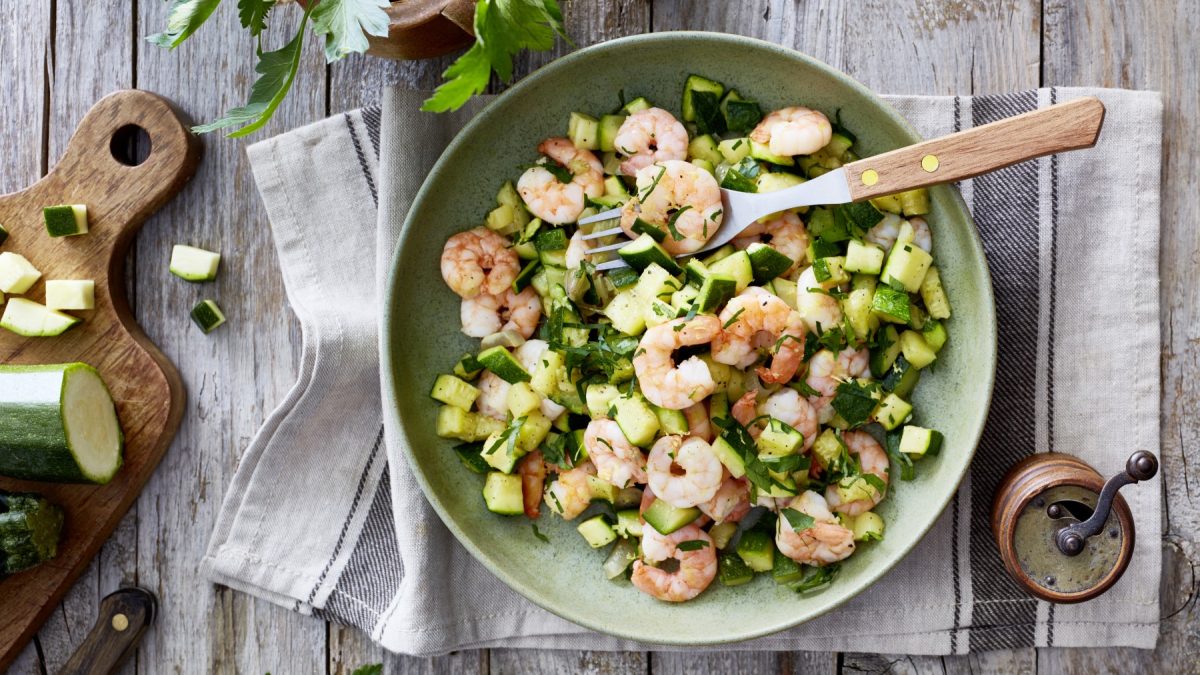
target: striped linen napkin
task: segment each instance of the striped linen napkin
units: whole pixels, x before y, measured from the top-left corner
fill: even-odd
[[[989,522],[991,494],[1005,470],[1023,455],[1054,450],[1078,455],[1106,476],[1120,470],[1131,451],[1159,447],[1158,269],[1161,103],[1157,93],[1063,88],[974,97],[888,97],[925,137],[943,135],[1079,96],[1098,95],[1109,111],[1096,148],[1028,162],[959,185],[979,227],[993,275],[999,324],[999,361],[992,412],[968,479],[934,527],[910,555],[874,586],[834,612],[776,635],[723,647],[744,650],[849,650],[887,653],[956,654],[999,648],[1117,646],[1153,648],[1158,635],[1161,514],[1159,479],[1127,492],[1138,532],[1133,560],[1121,581],[1096,601],[1054,606],[1025,596],[1005,574],[992,541]],[[259,143],[247,151],[274,230],[287,292],[303,328],[304,348],[299,381],[249,446],[229,488],[203,567],[210,579],[307,614],[359,627],[389,650],[421,655],[488,646],[616,650],[652,647],[591,632],[535,607],[485,570],[452,538],[419,491],[401,447],[392,442],[380,401],[378,363],[378,297],[409,202],[442,149],[484,101],[450,116],[417,113],[423,94],[392,89],[380,108],[349,112]],[[375,268],[360,262],[374,250]]]

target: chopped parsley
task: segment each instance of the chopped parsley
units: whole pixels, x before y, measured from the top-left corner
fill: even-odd
[[[815,524],[815,519],[810,515],[789,507],[781,510],[780,512],[794,531],[799,532],[812,528]]]
[[[647,188],[639,197],[639,201],[644,202],[657,187],[666,170],[666,166],[661,166],[660,170]],[[626,154],[632,154],[631,152]]]
[[[879,384],[875,382],[861,383],[857,381],[848,381],[839,384],[831,404],[834,409],[852,428],[862,425],[867,421],[877,405],[876,395],[879,391]]]
[[[832,583],[836,576],[839,570],[839,565],[834,564],[823,567],[810,567],[808,573],[799,581],[791,585],[791,588],[797,592],[802,593],[818,589]]]
[[[535,537],[545,543],[549,543],[550,541],[549,537],[538,530],[536,523],[531,523],[532,531]]]
[[[685,212],[692,208],[691,205],[684,205],[673,213],[668,220],[667,225],[668,230],[675,241],[680,241],[685,237],[680,233],[676,227],[676,223],[679,217]]]
[[[689,540],[681,542],[677,545],[677,549],[684,551],[693,551],[700,550],[710,545],[708,541],[696,539],[697,540]]]
[[[745,310],[744,308],[739,308],[722,326],[723,329],[727,329],[731,327]]]

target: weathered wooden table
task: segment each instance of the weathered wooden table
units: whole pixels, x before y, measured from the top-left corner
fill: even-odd
[[[572,0],[564,6],[570,33],[579,45],[651,30],[695,29],[733,32],[771,40],[821,58],[884,93],[937,94],[998,92],[1053,85],[1090,85],[1161,90],[1165,101],[1162,216],[1162,456],[1166,508],[1161,633],[1158,650],[1096,649],[1023,650],[941,658],[822,653],[705,654],[467,651],[431,661],[386,655],[357,631],[323,623],[208,583],[196,571],[224,493],[244,446],[292,383],[302,341],[284,292],[267,223],[240,142],[210,135],[200,172],[180,196],[146,225],[129,259],[130,298],[146,331],[178,365],[189,389],[188,410],[178,439],[132,511],[11,672],[55,673],[91,626],[99,599],[121,585],[137,583],[160,595],[161,616],[126,672],[346,673],[363,664],[386,661],[388,672],[968,672],[1200,672],[1200,607],[1195,599],[1200,551],[1200,461],[1195,453],[1200,428],[1200,158],[1200,0],[994,0],[979,3],[962,0]],[[3,0],[0,124],[0,193],[32,183],[57,159],[76,124],[94,100],[118,88],[136,87],[165,94],[196,120],[208,121],[242,100],[254,78],[252,46],[238,28],[235,7],[222,7],[204,29],[171,55],[141,39],[163,27],[167,3],[148,0]],[[357,57],[327,68],[310,37],[295,90],[259,139],[377,99],[385,83],[430,89],[450,60],[404,64]],[[170,246],[179,241],[222,250],[223,273],[214,290],[231,317],[228,326],[206,338],[187,321],[188,299],[165,281]],[[517,71],[525,74],[553,57],[541,54],[522,58]],[[273,26],[294,22],[296,7],[286,7],[272,21]]]

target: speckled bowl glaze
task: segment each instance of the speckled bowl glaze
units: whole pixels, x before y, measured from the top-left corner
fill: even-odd
[[[644,96],[677,114],[685,76],[695,72],[720,81],[761,102],[766,110],[800,103],[832,114],[840,108],[843,123],[859,136],[857,148],[864,157],[920,140],[896,111],[861,84],[821,62],[773,44],[724,34],[675,32],[624,38],[577,51],[535,72],[494,101],[456,137],[431,172],[411,208],[393,260],[384,308],[384,409],[428,499],[461,543],[499,578],[543,608],[581,625],[620,637],[665,644],[706,645],[747,639],[780,631],[828,612],[864,590],[892,568],[927,532],[948,503],[965,474],[984,425],[995,373],[996,329],[991,283],[982,247],[964,202],[952,187],[933,188],[931,222],[937,259],[953,306],[949,342],[914,394],[918,423],[942,430],[947,441],[939,457],[922,460],[916,480],[899,482],[878,510],[888,524],[885,540],[867,544],[843,564],[835,583],[820,591],[800,596],[762,575],[752,583],[728,589],[716,582],[695,600],[678,605],[658,602],[624,582],[609,582],[599,569],[607,551],[590,549],[575,531],[575,525],[544,512],[538,525],[551,542],[536,540],[527,519],[489,514],[480,495],[482,480],[462,467],[448,442],[433,433],[437,404],[427,396],[433,380],[479,343],[459,332],[459,300],[441,281],[438,261],[447,236],[481,223],[502,180],[517,178],[519,164],[533,160],[539,140],[564,134],[570,111],[604,111],[614,107],[617,91]]]

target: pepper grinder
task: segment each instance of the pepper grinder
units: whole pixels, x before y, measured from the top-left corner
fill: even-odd
[[[1054,603],[1077,603],[1097,597],[1113,585],[1124,572],[1132,555],[1135,538],[1134,524],[1128,504],[1118,492],[1124,486],[1152,478],[1158,471],[1158,458],[1148,451],[1136,451],[1128,458],[1124,472],[1105,481],[1095,469],[1076,457],[1059,453],[1046,453],[1029,456],[1013,466],[999,484],[992,504],[992,529],[1006,570],[1031,595]]]

